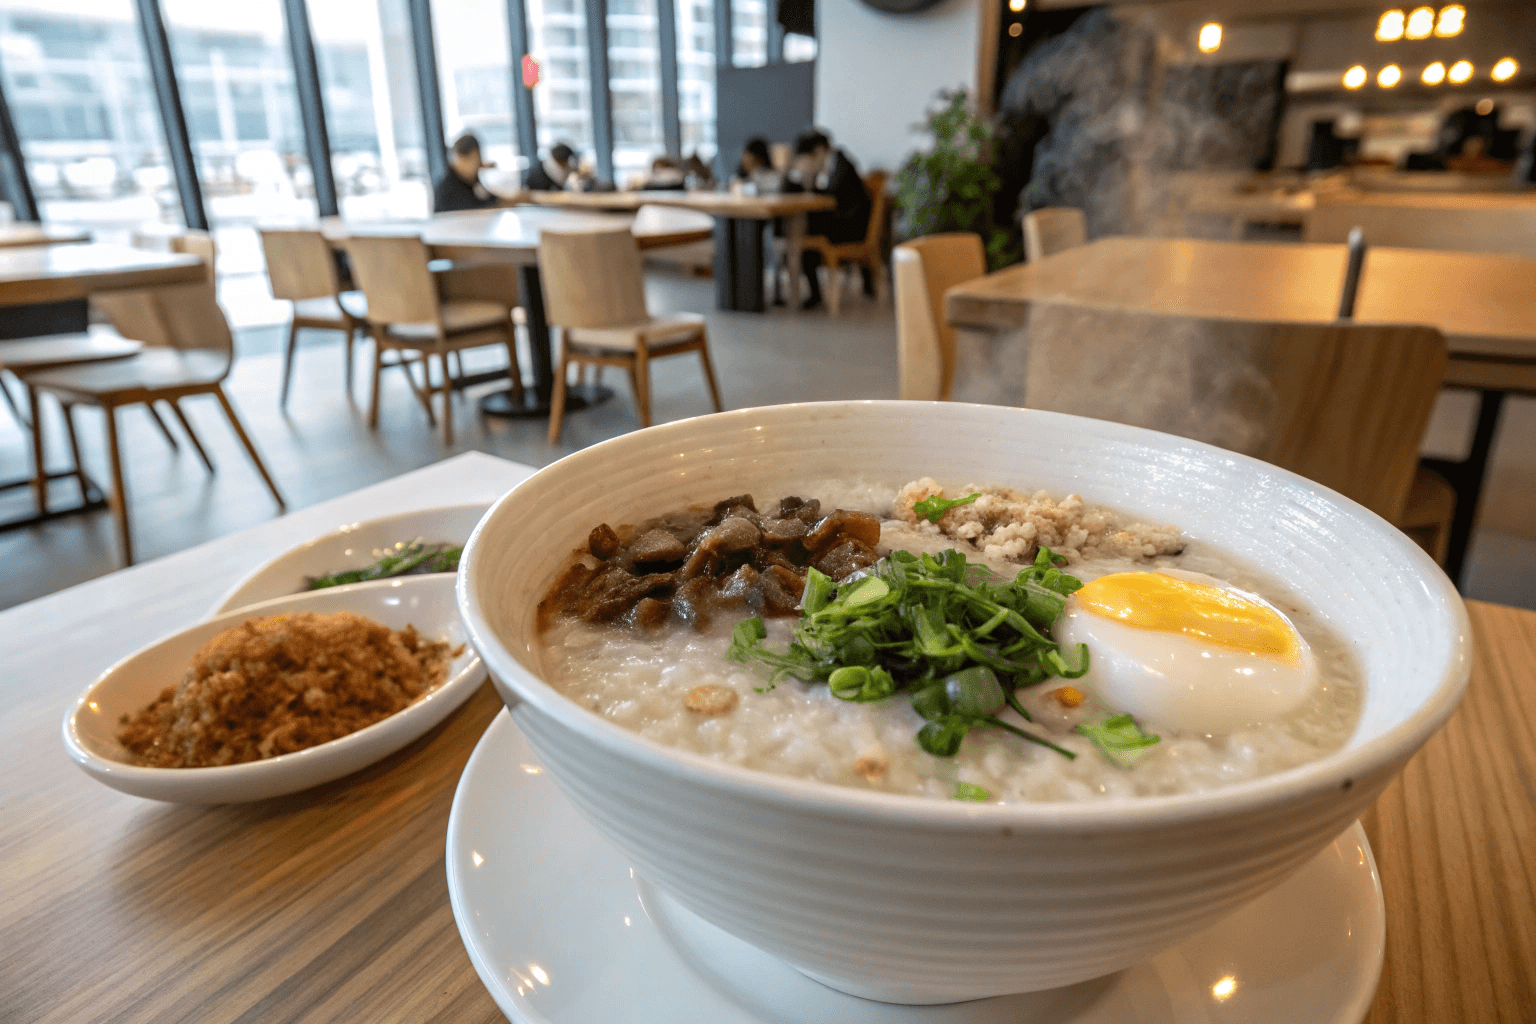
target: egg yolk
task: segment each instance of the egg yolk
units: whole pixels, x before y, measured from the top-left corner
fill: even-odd
[[[1131,572],[1107,575],[1086,583],[1074,596],[1085,611],[1141,629],[1185,635],[1218,647],[1249,653],[1292,666],[1301,665],[1300,639],[1282,616],[1272,608],[1223,589],[1154,572]]]

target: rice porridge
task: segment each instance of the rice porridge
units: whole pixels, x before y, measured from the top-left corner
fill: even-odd
[[[1183,539],[1175,528],[1135,523],[1075,499],[986,487],[943,488],[926,477],[903,486],[813,481],[774,512],[759,512],[747,495],[636,527],[596,528],[587,550],[542,606],[544,677],[580,705],[656,742],[747,768],[843,786],[943,799],[1057,801],[1199,792],[1283,771],[1342,747],[1353,731],[1363,703],[1362,674],[1345,641],[1284,589],[1219,551]],[[929,617],[900,648],[888,631],[925,616]],[[1231,691],[1232,680],[1260,679],[1262,692]],[[876,638],[873,652],[842,630]],[[911,649],[933,655],[928,668],[911,659]]]

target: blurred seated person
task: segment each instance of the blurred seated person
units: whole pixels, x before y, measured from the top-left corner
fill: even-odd
[[[449,169],[434,188],[434,213],[480,209],[499,205],[501,201],[480,182],[479,175],[482,169],[496,166],[482,159],[479,140],[473,133],[464,133],[455,140],[450,149]]]
[[[641,186],[641,190],[685,190],[685,170],[679,160],[663,155],[653,160],[649,176]]]
[[[713,173],[708,164],[699,157],[696,151],[683,161],[683,169],[685,173],[685,181],[688,187],[694,189],[710,189],[715,185]]]
[[[734,181],[740,183],[745,194],[765,195],[777,194],[783,186],[783,178],[773,167],[768,144],[765,138],[758,136],[749,139],[743,149]]]
[[[558,191],[567,188],[567,183],[576,172],[578,165],[577,154],[571,147],[563,143],[558,143],[551,149],[549,157],[530,167],[525,178],[525,188],[534,191]]]
[[[856,165],[844,150],[833,148],[827,135],[820,131],[810,131],[798,137],[795,144],[795,155],[783,187],[785,193],[809,191],[832,196],[836,204],[833,210],[808,213],[806,232],[808,236],[823,236],[835,244],[859,241],[865,237],[872,210],[872,202]],[[811,309],[821,306],[822,298],[818,273],[821,257],[819,252],[807,251],[802,254],[802,269],[808,281],[808,296],[802,308]],[[865,294],[874,295],[873,278],[869,269],[862,268]]]

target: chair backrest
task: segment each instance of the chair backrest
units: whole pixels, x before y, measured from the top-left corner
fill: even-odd
[[[892,251],[897,327],[900,398],[907,400],[948,400],[951,395],[955,344],[953,329],[944,313],[944,296],[947,289],[985,274],[985,255],[981,237],[970,233],[945,233],[918,238],[896,246]]]
[[[1393,521],[1402,515],[1418,462],[1418,450],[1448,363],[1447,343],[1439,331],[1429,327],[1351,324],[1285,324],[1178,317],[1038,303],[1030,308],[1025,406],[1139,425],[1204,441],[1265,460],[1329,486]]]
[[[1305,215],[1304,240],[1308,242],[1336,243],[1345,242],[1351,229],[1359,226],[1372,246],[1380,246],[1536,256],[1536,204],[1528,201],[1443,203],[1428,197],[1420,203],[1406,197],[1400,201],[1366,202],[1321,201]]]
[[[641,257],[633,234],[626,229],[588,232],[542,232],[540,242],[539,257],[548,323],[565,328],[602,328],[640,324],[648,320]]]
[[[519,266],[506,262],[492,262],[463,264],[456,261],[452,269],[435,275],[442,300],[470,300],[494,302],[510,309],[519,305],[520,297]]]
[[[1025,214],[1022,221],[1026,260],[1033,262],[1063,250],[1086,244],[1086,225],[1083,211],[1075,208],[1060,207],[1038,209]]]
[[[217,248],[212,234],[208,231],[196,229],[189,229],[169,237],[169,246],[172,252],[198,256],[203,260],[208,282],[216,287],[217,283],[216,264]]]
[[[122,290],[100,293],[91,301],[111,318],[113,327],[123,336],[153,346],[216,353],[232,361],[234,350],[232,334],[226,317],[218,302],[214,282],[205,280],[191,283],[136,290]]]
[[[341,290],[334,255],[330,245],[318,229],[259,229],[273,296],[278,299],[292,301],[333,296]]]
[[[429,250],[419,237],[353,235],[344,243],[351,261],[353,278],[366,297],[368,321],[376,324],[437,323],[440,319],[440,302],[437,284],[428,268]]]
[[[889,202],[887,191],[889,176],[888,172],[876,170],[864,176],[863,180],[867,191],[871,198],[871,213],[866,232],[865,244],[869,246],[878,246],[882,240],[886,218],[886,213]]]

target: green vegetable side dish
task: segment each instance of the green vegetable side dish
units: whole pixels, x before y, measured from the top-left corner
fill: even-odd
[[[972,503],[981,497],[980,491],[958,499],[946,499],[938,494],[914,503],[913,512],[920,518],[937,524],[949,510]]]
[[[1073,759],[1074,752],[996,717],[1007,706],[1032,721],[1015,692],[1051,678],[1079,679],[1089,667],[1087,647],[1064,652],[1047,633],[1082,582],[1058,569],[1059,556],[1042,547],[1034,564],[1009,581],[952,549],[936,555],[894,551],[867,575],[837,585],[813,567],[807,577],[798,628],[787,652],[765,648],[766,628],[758,616],[737,623],[726,657],[752,665],[768,675],[767,691],[786,675],[807,682],[826,682],[834,696],[849,702],[880,701],[904,691],[925,723],[915,739],[932,756],[954,756],[970,729],[985,726],[999,728]],[[1125,767],[1122,753],[1157,742],[1157,737],[1143,734],[1127,714],[1081,729],[1115,764]]]
[[[462,546],[444,543],[428,544],[416,539],[396,552],[385,556],[366,567],[311,578],[307,590],[315,590],[355,583],[402,576],[456,571],[463,550]]]

